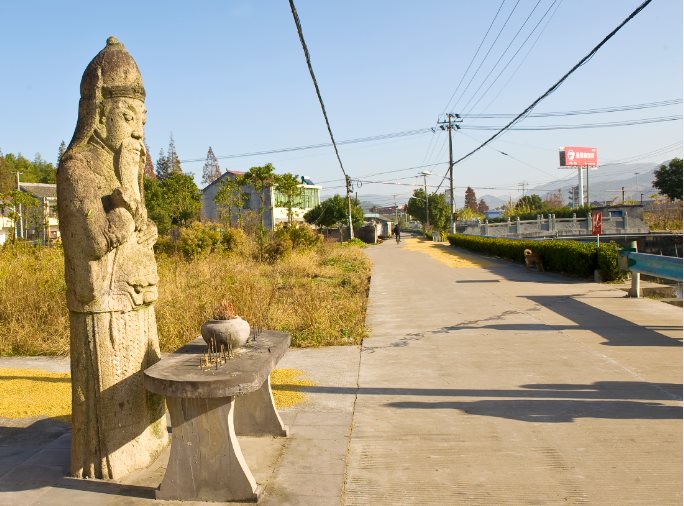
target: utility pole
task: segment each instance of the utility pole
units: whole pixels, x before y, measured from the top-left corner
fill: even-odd
[[[352,215],[352,205],[351,198],[352,184],[350,176],[345,175],[346,185],[346,189],[348,205],[348,222],[350,233],[350,240],[354,238],[353,222]]]
[[[427,191],[427,187],[426,180],[427,176],[432,175],[432,173],[428,171],[422,171],[419,175],[423,176],[424,180],[425,203],[426,215],[426,228],[429,227],[429,200]]]
[[[460,115],[452,113],[446,113],[446,120],[438,121],[439,126],[443,130],[448,130],[449,162],[449,176],[450,216],[450,231],[453,235],[455,232],[455,206],[454,191],[453,168],[454,164],[453,160],[452,131],[453,128],[460,129],[457,123],[462,122]]]
[[[398,209],[396,201],[397,194],[393,194],[395,211],[395,217],[396,223],[399,223],[398,213]]]
[[[17,231],[15,226],[15,238],[18,231],[18,237],[22,239],[24,238],[23,215],[23,209],[20,203],[18,206],[19,230]],[[16,171],[16,177],[17,191],[20,192],[20,174],[23,172]]]

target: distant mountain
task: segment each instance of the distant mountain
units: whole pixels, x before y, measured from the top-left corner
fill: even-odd
[[[615,164],[606,165],[590,171],[589,178],[589,194],[591,201],[607,202],[616,201],[621,201],[623,186],[625,190],[625,199],[640,201],[643,193],[643,200],[648,199],[658,191],[652,187],[653,173],[660,165],[669,163],[669,159],[660,163],[637,163]],[[577,169],[558,169],[559,178],[548,183],[526,190],[526,194],[538,194],[543,198],[547,193],[561,191],[562,198],[564,203],[570,203],[569,193],[572,187],[578,184]],[[372,207],[383,207],[392,206],[395,201],[393,195],[371,194],[364,194],[359,196],[361,207],[367,211]],[[477,195],[477,200],[484,199],[490,209],[495,209],[509,202],[509,195],[487,195]],[[456,208],[464,207],[464,196],[456,194]],[[396,197],[396,203],[403,206],[408,200],[407,196]],[[332,197],[332,193],[328,194],[324,187],[321,199]],[[518,200],[514,194],[513,201]],[[586,192],[586,176],[584,183]]]
[[[651,195],[657,193],[656,189],[651,186],[654,178],[653,172],[662,164],[644,163],[633,163],[631,164],[613,164],[602,166],[595,170],[589,170],[589,194],[591,201],[609,202],[622,199],[622,191],[624,187],[625,199],[640,201],[643,193],[643,199],[649,199]],[[546,193],[560,190],[564,201],[568,201],[571,188],[579,184],[576,169],[560,169],[567,174],[567,177],[530,189],[528,193],[536,193],[543,197]],[[585,192],[587,186],[586,173],[584,171],[584,178]]]

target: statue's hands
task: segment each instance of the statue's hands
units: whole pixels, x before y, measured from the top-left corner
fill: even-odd
[[[132,216],[134,213],[132,203],[126,198],[121,187],[116,187],[112,192],[111,196],[111,200],[113,204],[116,208],[123,208],[129,212]]]
[[[106,233],[111,250],[121,244],[125,243],[134,232],[135,228],[135,224],[132,215],[125,209],[121,207],[117,207],[107,213],[107,229]]]
[[[158,237],[158,233],[156,225],[153,221],[147,219],[143,227],[139,230],[138,237],[138,243],[144,245],[148,247],[152,247],[156,241]]]

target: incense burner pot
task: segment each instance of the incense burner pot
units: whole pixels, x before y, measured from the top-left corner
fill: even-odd
[[[217,352],[223,346],[225,350],[235,349],[244,345],[247,341],[250,335],[250,326],[248,322],[238,316],[228,319],[209,319],[201,326],[201,334],[207,345],[212,346]]]

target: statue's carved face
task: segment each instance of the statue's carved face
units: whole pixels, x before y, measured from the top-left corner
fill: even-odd
[[[102,141],[113,151],[118,150],[124,141],[134,139],[140,142],[141,146],[144,134],[144,127],[146,120],[146,109],[142,100],[131,98],[118,98],[114,99],[108,99],[105,103],[103,112],[100,115],[97,127],[97,131]]]

